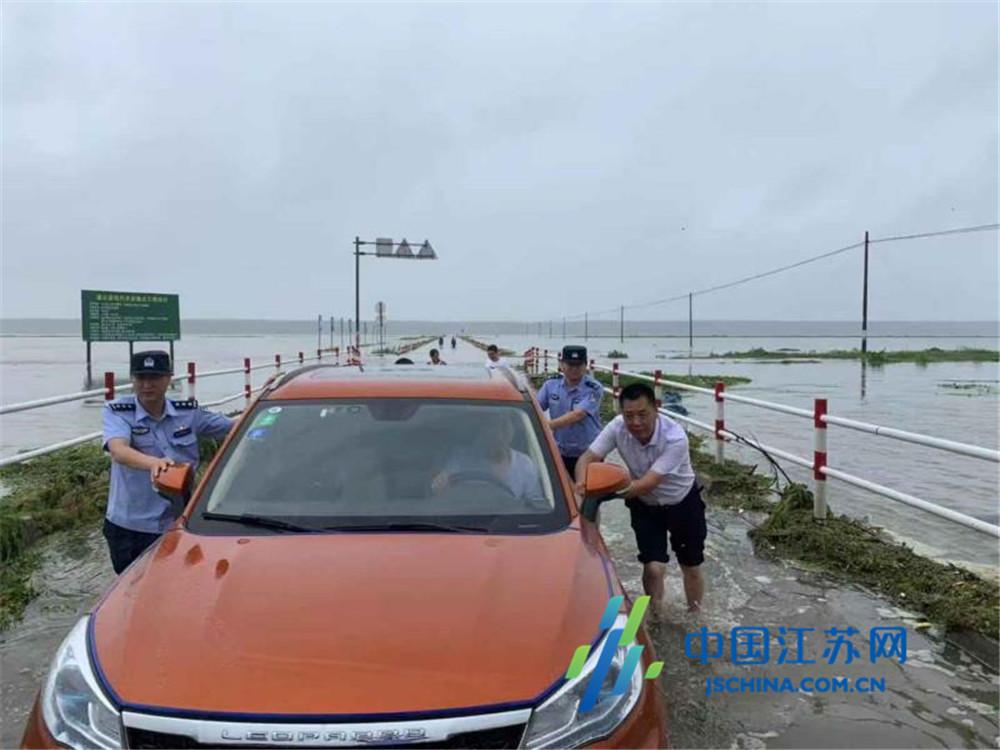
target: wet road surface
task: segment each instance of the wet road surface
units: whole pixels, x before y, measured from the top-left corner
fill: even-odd
[[[646,618],[660,658],[666,663],[658,684],[668,709],[670,734],[675,747],[776,748],[881,747],[998,747],[998,678],[996,672],[934,630],[915,630],[921,618],[896,608],[869,592],[831,581],[812,571],[756,558],[746,532],[756,520],[748,514],[710,508],[705,570],[708,589],[705,612],[695,616],[686,614],[678,569],[672,562],[668,570],[667,606],[658,620]],[[0,748],[18,746],[26,717],[55,650],[77,618],[88,611],[113,578],[100,528],[84,533],[60,534],[44,543],[43,561],[34,579],[40,594],[29,606],[23,621],[0,635],[0,697],[2,701]],[[884,677],[884,693],[733,693],[706,695],[706,678],[801,677]],[[608,503],[602,510],[602,529],[622,581],[632,597],[641,595],[641,568],[635,558],[634,540],[623,503]],[[731,628],[739,626],[769,628],[772,654],[769,663],[755,666],[734,665],[728,652]],[[901,625],[907,628],[907,660],[883,659],[873,665],[869,659],[869,629]],[[779,628],[815,628],[807,635],[800,656],[817,661],[809,665],[777,665],[775,635]],[[822,631],[833,627],[860,631],[851,641],[861,655],[848,665],[841,657],[831,666],[822,655],[827,643]],[[685,655],[685,637],[702,629],[725,636],[724,653],[703,663]],[[482,353],[461,342],[458,352],[443,352],[450,361],[481,361]]]
[[[686,614],[678,570],[671,564],[668,574],[667,606],[658,621],[646,617],[660,658],[666,663],[658,684],[668,709],[670,734],[675,747],[800,748],[853,747],[996,747],[998,733],[997,674],[932,630],[915,631],[917,619],[862,590],[835,584],[817,574],[755,557],[746,534],[751,520],[735,511],[710,509],[706,568],[708,591],[705,613],[693,616]],[[0,748],[18,745],[26,716],[56,647],[78,617],[86,613],[113,578],[99,528],[89,533],[57,536],[45,544],[44,561],[36,576],[41,593],[30,605],[23,621],[4,633],[0,642],[3,716]],[[858,694],[746,693],[705,695],[706,678],[747,677],[883,677],[885,693]],[[807,666],[776,665],[774,644],[769,665],[734,666],[728,653],[730,629],[736,626],[768,627],[773,641],[778,627],[818,629],[807,635],[800,655],[818,662]],[[625,506],[609,504],[602,509],[602,530],[624,584],[632,597],[641,595],[640,570]],[[873,666],[868,659],[868,631],[872,626],[907,625],[907,662],[883,658]],[[861,634],[851,640],[861,655],[848,666],[841,657],[832,667],[822,655],[826,643],[821,629],[855,627]],[[726,638],[723,656],[703,663],[685,656],[685,637],[703,627]]]

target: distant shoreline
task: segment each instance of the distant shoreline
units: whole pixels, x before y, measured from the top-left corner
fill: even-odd
[[[860,334],[808,334],[796,333],[782,334],[778,333],[766,334],[742,333],[712,333],[710,334],[695,334],[694,339],[754,338],[759,339],[786,339],[790,338],[803,339],[860,339]],[[998,336],[989,334],[945,334],[935,333],[921,334],[891,334],[867,335],[868,340],[891,339],[978,339],[997,340]],[[191,332],[187,336],[209,338],[268,338],[278,334],[291,336],[315,333],[307,331],[279,331],[264,333],[219,333]],[[59,333],[0,333],[0,338],[68,338],[83,341],[79,334]],[[636,334],[626,336],[625,340],[638,339],[689,339],[687,334]],[[595,339],[620,340],[619,334],[591,334],[587,337],[567,335],[567,338],[584,340]],[[531,334],[503,333],[482,335],[517,336],[531,336]],[[554,335],[551,339],[560,339],[563,337]],[[548,339],[548,336],[540,336],[540,340]],[[111,344],[121,342],[93,342]]]
[[[603,340],[620,339],[621,322],[616,318],[597,320],[554,320],[532,322],[508,321],[451,321],[411,320],[389,321],[386,326],[386,335],[393,338],[409,335],[475,335],[481,338],[496,336],[516,336],[541,340]],[[695,319],[693,337],[701,340],[724,338],[776,339],[859,339],[862,335],[860,321],[758,320],[701,320]],[[181,337],[196,336],[227,338],[265,337],[279,335],[331,335],[330,318],[325,318],[318,327],[317,320],[194,318],[181,318]],[[869,321],[867,335],[868,339],[1000,339],[1000,322],[991,320],[973,321]],[[0,338],[29,337],[75,338],[82,341],[80,320],[71,318],[0,318]],[[624,320],[625,339],[656,339],[682,341],[690,336],[688,321]],[[333,335],[347,333],[346,319],[336,318]],[[369,334],[374,330],[373,322],[362,320]]]

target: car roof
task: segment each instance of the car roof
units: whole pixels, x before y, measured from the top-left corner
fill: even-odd
[[[519,401],[525,400],[529,393],[527,380],[522,374],[506,368],[489,369],[480,365],[421,366],[417,365],[342,366],[320,364],[296,369],[278,377],[262,395],[262,400],[336,398],[436,398]]]

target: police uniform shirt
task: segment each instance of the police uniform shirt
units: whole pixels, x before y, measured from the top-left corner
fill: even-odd
[[[616,416],[601,432],[589,450],[602,459],[615,448],[628,467],[633,479],[639,479],[651,470],[664,476],[663,480],[642,498],[652,503],[666,506],[680,503],[688,494],[695,482],[695,476],[690,460],[689,445],[686,433],[678,423],[664,415],[660,414],[649,442],[644,445],[629,432],[621,415]]]
[[[587,373],[576,386],[569,386],[563,376],[546,380],[537,394],[537,400],[542,410],[548,410],[550,419],[556,419],[578,408],[582,408],[586,415],[584,419],[573,424],[553,431],[561,455],[573,458],[581,456],[601,431],[599,411],[603,392],[603,386]]]
[[[103,446],[106,451],[109,441],[118,437],[126,440],[132,448],[150,456],[171,458],[176,463],[188,463],[195,471],[199,460],[198,439],[201,435],[219,439],[225,436],[235,422],[232,418],[200,408],[195,401],[178,401],[167,399],[162,417],[156,421],[147,412],[132,394],[105,405],[103,412]],[[126,529],[150,533],[162,533],[174,519],[170,503],[156,492],[152,485],[149,470],[131,468],[113,460],[111,470],[107,520]]]

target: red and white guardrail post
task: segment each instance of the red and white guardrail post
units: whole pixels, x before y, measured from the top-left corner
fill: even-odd
[[[614,362],[612,366],[612,385],[615,413],[620,413],[621,409],[619,401],[620,389],[619,362]]]
[[[827,464],[827,426],[824,418],[827,413],[827,398],[816,398],[814,402],[814,428],[815,435],[813,465],[814,477],[814,502],[813,506],[814,518],[824,520],[827,516],[827,504],[826,491],[827,487],[826,476],[822,470]]]
[[[104,381],[105,393],[104,395],[105,401],[112,401],[115,397],[115,377],[114,372],[106,371],[104,374]]]
[[[244,393],[245,401],[248,405],[250,403],[252,391],[251,368],[251,362],[250,358],[244,358],[243,362],[244,364],[244,373],[245,377],[244,388]]]
[[[725,429],[725,422],[724,399],[725,384],[721,381],[717,381],[714,388],[715,410],[715,460],[721,463],[724,459],[724,452],[725,440],[722,433]]]
[[[548,349],[544,349],[544,373],[547,375],[549,372],[549,354]]]
[[[322,356],[323,350],[319,347],[316,351],[317,356],[317,360],[322,361]]]
[[[304,364],[304,354],[301,350],[298,353],[298,358],[299,364],[300,366]]]
[[[276,371],[280,371],[281,369],[281,355],[279,354],[275,354],[274,358]]]
[[[654,393],[656,410],[662,408],[663,403],[662,399],[663,393],[663,387],[661,383],[662,373],[660,369],[654,371]]]
[[[187,398],[192,400],[196,398],[196,362],[187,362]]]

